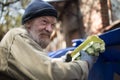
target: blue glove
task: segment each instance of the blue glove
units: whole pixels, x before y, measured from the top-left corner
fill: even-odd
[[[87,61],[89,69],[91,69],[94,63],[97,61],[98,57],[99,56],[93,56],[88,54],[84,51],[81,51],[80,54],[81,55],[80,60],[82,60]]]

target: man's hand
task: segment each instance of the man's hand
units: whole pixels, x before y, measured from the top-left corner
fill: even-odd
[[[93,55],[95,56],[89,54],[84,51],[80,51],[80,56],[81,54],[80,59],[81,60],[87,61],[89,69],[91,69],[93,65],[96,61],[98,58],[98,56]],[[68,51],[66,54],[65,56],[64,54],[64,58],[65,62],[69,62],[72,61],[71,52],[73,51]],[[77,58],[77,60],[78,60],[78,59]]]
[[[80,60],[82,60],[87,61],[89,69],[91,69],[94,63],[97,61],[98,57],[99,56],[94,56],[90,55],[84,51],[81,51],[80,54],[81,55]]]
[[[88,62],[89,69],[91,69],[93,65],[97,60],[99,55],[101,54],[99,53],[103,53],[105,50],[105,44],[104,43],[92,42],[93,43],[89,43],[91,44],[87,46],[84,50],[80,52],[81,57],[79,58],[82,60],[84,60]]]

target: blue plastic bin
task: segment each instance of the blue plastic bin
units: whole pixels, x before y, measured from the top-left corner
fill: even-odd
[[[114,74],[116,74],[120,75],[120,35],[119,37],[120,33],[120,28],[118,28],[107,32],[106,32],[99,36],[99,37],[105,41],[106,45],[106,50],[103,54],[102,53],[99,57],[96,63],[95,63],[90,71],[89,75],[88,80],[114,80]],[[74,42],[73,43],[77,44],[73,46],[75,47],[71,47],[64,49],[49,53],[49,56],[54,58],[63,56],[67,51],[72,50],[73,50],[85,40],[82,39],[76,39],[72,41]]]

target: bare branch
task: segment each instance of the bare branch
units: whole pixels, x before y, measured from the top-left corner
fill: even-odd
[[[0,1],[0,5],[1,3],[3,7],[8,6],[11,4],[15,3],[21,0],[15,0],[17,1],[13,1],[6,3],[4,3]]]
[[[15,0],[17,1],[13,1],[5,3],[4,4],[1,0],[0,3],[2,6],[2,8],[0,18],[1,20],[2,14],[4,10],[3,8],[10,5],[11,4],[15,3],[21,0]]]

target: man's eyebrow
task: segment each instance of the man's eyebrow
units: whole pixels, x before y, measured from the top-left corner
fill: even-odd
[[[40,17],[40,19],[47,19],[44,17]]]
[[[46,20],[48,21],[50,20],[45,17],[41,17],[42,20]]]
[[[55,24],[57,23],[57,20],[53,21],[52,21],[47,17],[43,16],[45,17],[41,17],[42,20],[47,20],[47,23],[49,20],[50,23]]]

